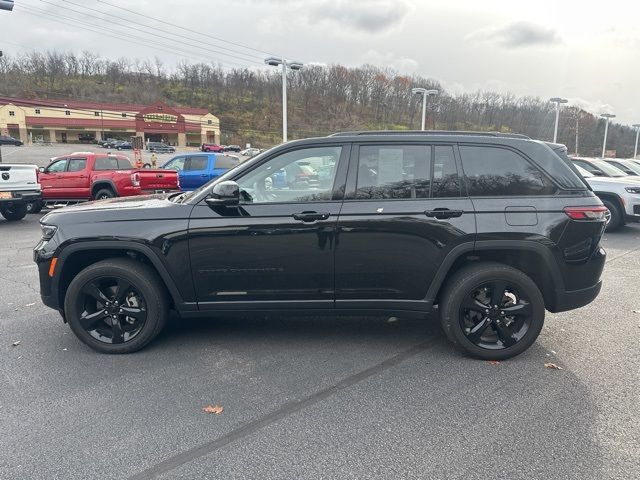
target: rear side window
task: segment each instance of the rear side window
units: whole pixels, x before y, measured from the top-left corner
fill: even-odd
[[[239,164],[239,160],[233,157],[222,155],[217,155],[215,161],[215,168],[229,169],[233,168]]]
[[[192,171],[206,170],[208,166],[208,158],[204,156],[194,156],[189,158],[189,162],[187,162],[186,166],[186,170],[194,170]]]
[[[434,146],[434,158],[432,186],[432,197],[436,198],[449,197],[458,197],[460,194],[460,183],[455,160],[454,152],[452,146]]]
[[[118,167],[119,169],[126,170],[131,169],[133,168],[130,162],[127,158],[119,158],[117,159]]]
[[[98,171],[113,170],[118,170],[118,161],[116,157],[103,157],[101,158],[96,158],[94,168],[94,170]]]
[[[520,155],[508,149],[486,146],[460,146],[464,172],[468,182],[469,196],[522,196],[547,195],[554,194],[557,190],[554,184],[537,168]]]
[[[86,167],[87,160],[86,159],[76,158],[71,158],[73,159],[69,159],[67,170],[69,172],[76,172],[84,170]]]
[[[431,147],[426,145],[376,145],[374,146],[361,146],[359,150],[358,170],[356,185],[356,199],[397,199],[428,198],[430,191]]]

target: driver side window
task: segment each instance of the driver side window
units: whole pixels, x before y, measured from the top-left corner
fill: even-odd
[[[175,158],[168,163],[164,168],[166,169],[170,169],[178,171],[182,171],[185,169],[185,165],[186,157],[177,157],[179,158]]]
[[[68,159],[62,159],[53,163],[47,168],[48,172],[58,173],[63,172],[65,171]]]
[[[334,182],[342,147],[331,146],[329,147],[314,147],[297,150],[284,153],[267,161],[238,180],[240,188],[241,203],[276,203],[287,202],[291,203],[324,201],[331,200]]]

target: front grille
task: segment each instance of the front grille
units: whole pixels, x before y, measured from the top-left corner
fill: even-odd
[[[640,205],[637,204],[633,206],[633,211],[634,215],[640,215]]]

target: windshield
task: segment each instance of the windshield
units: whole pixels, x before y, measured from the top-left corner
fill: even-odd
[[[625,167],[623,168],[625,168],[634,172],[639,175],[640,175],[640,165],[637,164],[631,161],[620,161],[619,163]],[[615,165],[612,165],[617,168],[619,168]]]
[[[595,176],[582,167],[578,165],[575,165],[575,166],[582,177],[585,178],[593,177]]]
[[[621,170],[611,165],[605,161],[601,160],[594,160],[590,163],[597,167],[608,175],[612,177],[623,177],[628,175]]]

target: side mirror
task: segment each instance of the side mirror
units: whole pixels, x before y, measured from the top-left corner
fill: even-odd
[[[40,173],[46,173],[46,171],[47,171],[45,167],[39,167],[38,170]]]
[[[211,188],[210,195],[205,200],[210,207],[220,207],[222,206],[227,207],[238,206],[240,201],[240,189],[238,184],[233,181],[225,181],[216,184]]]

